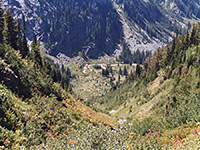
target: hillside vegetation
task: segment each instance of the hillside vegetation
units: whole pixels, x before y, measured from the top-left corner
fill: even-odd
[[[102,97],[98,97],[98,101],[91,100],[90,103],[98,102],[99,109],[113,113],[112,117],[104,113],[96,112],[83,104],[72,96],[70,88],[70,82],[71,74],[67,68],[63,65],[60,67],[43,59],[40,53],[40,43],[34,34],[30,50],[27,44],[25,18],[23,15],[22,29],[18,20],[13,19],[10,11],[4,11],[0,8],[0,149],[109,149],[199,149],[200,129],[200,116],[199,112],[200,90],[200,24],[194,24],[191,33],[187,29],[187,34],[181,36],[175,35],[171,45],[158,50],[141,65],[137,64],[134,68],[128,68],[133,71],[126,78],[126,82],[113,87],[111,91]],[[102,69],[102,75],[105,77],[110,77],[110,69]]]
[[[144,135],[150,132],[159,132],[165,138],[162,147],[166,148],[173,143],[173,138],[179,137],[180,142],[185,140],[185,139],[190,132],[186,133],[182,133],[181,138],[176,132],[182,132],[182,126],[191,122],[199,124],[200,118],[199,110],[200,108],[199,104],[200,100],[200,86],[199,88],[200,80],[200,44],[199,46],[200,38],[200,23],[193,25],[191,32],[187,30],[187,34],[181,36],[175,35],[171,46],[166,46],[162,49],[159,49],[143,63],[143,66],[138,66],[135,71],[129,75],[129,79],[118,88],[101,97],[96,98],[99,102],[93,101],[94,105],[96,105],[98,109],[104,108],[103,111],[108,112],[118,118],[124,118],[131,124],[134,134],[139,135]],[[137,146],[141,141],[136,138],[135,142],[132,146]],[[153,148],[154,144],[149,141],[146,144]],[[173,137],[165,137],[167,133],[168,134],[174,133]],[[183,141],[182,145],[188,145]],[[198,141],[195,145],[198,146]],[[183,146],[179,149],[184,149]],[[199,139],[199,132],[197,136]],[[170,143],[165,143],[167,141]],[[196,148],[194,143],[194,148]]]
[[[93,127],[98,128],[100,125],[109,127],[113,120],[108,116],[104,114],[95,112],[76,100],[70,93],[68,88],[69,82],[64,68],[59,68],[42,59],[40,54],[39,43],[35,36],[31,46],[31,52],[27,45],[25,31],[25,22],[23,22],[23,27],[21,31],[20,25],[17,21],[13,19],[10,11],[4,12],[1,8],[0,13],[0,33],[2,38],[0,42],[0,105],[0,143],[1,149],[20,149],[25,148],[36,149],[51,148],[55,149],[68,148],[72,148],[78,141],[77,137],[81,136],[86,129],[94,134]],[[79,146],[85,143],[84,138],[79,144]],[[89,145],[92,146],[92,140]]]

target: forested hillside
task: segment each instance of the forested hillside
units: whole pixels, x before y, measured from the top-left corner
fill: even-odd
[[[78,101],[70,94],[69,81],[71,76],[68,69],[63,66],[60,67],[53,64],[51,64],[42,58],[40,52],[40,43],[33,33],[33,40],[31,44],[31,49],[28,48],[25,31],[26,29],[25,22],[25,18],[23,17],[22,29],[17,19],[13,19],[11,12],[9,10],[4,11],[0,8],[0,70],[0,149],[21,149],[25,148],[36,149],[51,148],[56,149],[67,148],[71,149],[78,141],[74,137],[82,135],[85,129],[87,129],[93,133],[97,132],[91,130],[94,126],[104,125],[109,126],[112,121],[107,115],[95,112]],[[79,146],[84,145],[84,140],[78,144]],[[92,140],[89,145],[92,146]]]
[[[84,53],[87,53],[88,56],[96,58],[103,53],[112,54],[115,49],[117,44],[119,44],[122,37],[122,29],[118,14],[117,14],[110,1],[95,1],[87,0],[83,2],[77,1],[51,1],[52,5],[56,6],[61,10],[52,15],[55,17],[49,20],[53,21],[49,24],[49,28],[51,28],[51,35],[47,39],[43,39],[50,44],[56,41],[59,46],[51,53],[55,55],[60,52],[61,52],[69,56],[73,56],[78,54],[78,50],[79,52],[82,48]]]
[[[200,4],[200,1],[196,0],[198,1],[182,0],[175,0],[177,1],[169,0],[166,1],[160,0],[157,1],[160,2],[164,7],[173,11],[177,14],[181,14],[179,15],[189,18],[199,18],[200,16],[200,12],[199,8]]]
[[[97,101],[90,101],[93,105],[97,106],[97,109],[102,109],[102,111],[107,112],[116,117],[127,119],[131,125],[133,133],[132,137],[133,139],[131,146],[133,149],[140,148],[142,149],[146,147],[153,149],[159,149],[164,148],[174,149],[178,148],[183,149],[196,149],[198,145],[197,139],[199,139],[199,134],[196,129],[199,125],[200,117],[199,111],[200,107],[199,105],[200,101],[200,54],[200,24],[198,23],[193,25],[191,31],[187,30],[187,34],[179,36],[178,32],[174,37],[171,45],[167,45],[163,49],[159,49],[141,65],[134,67],[135,71],[130,73],[129,77],[126,82],[121,85],[117,89],[113,89],[108,93],[101,97],[96,97]],[[193,132],[193,127],[197,134],[194,137],[195,141],[191,139],[191,135]],[[137,136],[145,135],[144,140],[141,138],[137,138]],[[152,132],[159,135],[151,136]],[[162,144],[160,145],[154,144],[154,142]],[[182,144],[177,144],[176,142],[180,142]],[[160,138],[160,142],[156,141]]]
[[[100,103],[106,102],[105,104],[109,110],[113,110],[111,109],[116,108],[120,105],[116,105],[116,101],[121,104],[129,101],[131,99],[137,99],[138,103],[142,104],[146,103],[155,96],[148,93],[153,89],[148,89],[148,87],[153,88],[157,87],[160,89],[159,94],[162,90],[159,87],[165,83],[170,82],[167,84],[173,83],[174,90],[167,91],[164,95],[168,95],[164,98],[170,97],[169,95],[173,96],[177,91],[175,90],[177,86],[181,86],[183,91],[187,91],[190,93],[187,93],[189,97],[191,96],[190,92],[192,93],[196,91],[198,94],[199,88],[199,75],[200,52],[199,47],[200,37],[199,39],[200,31],[200,23],[193,25],[190,33],[188,29],[186,34],[179,36],[178,33],[174,35],[171,46],[168,45],[161,49],[156,50],[154,54],[146,59],[146,61],[144,61],[142,66],[138,64],[135,68],[135,72],[130,72],[128,80],[127,78],[127,83],[125,83],[119,89],[112,91],[106,95],[101,98]],[[186,86],[187,82],[185,81],[191,82],[191,85]],[[133,87],[129,89],[131,85]],[[182,97],[182,94],[179,95]],[[110,105],[106,103],[112,104]],[[136,92],[141,91],[138,93]],[[173,92],[170,94],[168,93]]]
[[[13,1],[5,1],[4,5],[10,8],[14,14],[20,17],[22,12],[24,12],[27,18],[28,34],[28,38],[32,40],[31,33],[33,28],[39,38],[46,44],[46,49],[49,50],[50,54],[56,56],[60,52],[70,57],[77,56],[79,51],[87,54],[90,58],[96,58],[104,53],[108,54],[112,54],[116,47],[120,42],[123,36],[121,23],[119,20],[119,16],[113,6],[111,1],[91,0],[80,1],[78,0],[48,0],[32,1],[26,0],[22,3],[23,2],[15,0]]]

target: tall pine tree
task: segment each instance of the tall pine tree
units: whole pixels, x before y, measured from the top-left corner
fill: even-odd
[[[139,77],[140,77],[142,70],[139,64],[137,64],[136,67],[136,76]]]
[[[29,55],[29,49],[27,44],[26,33],[26,32],[25,17],[23,13],[22,17],[23,15],[22,19],[23,23],[22,34],[22,44],[21,42],[22,46],[21,44],[21,50],[20,51],[23,58],[24,58]]]
[[[37,41],[37,38],[35,34],[33,36],[33,42],[31,44],[31,59],[35,62],[35,66],[39,66],[42,67],[43,66],[42,62],[42,58],[40,52],[40,47],[39,49],[40,45],[40,42]]]
[[[3,12],[3,9],[1,7],[1,2],[0,5],[0,43],[4,42],[3,41],[3,34],[2,34],[4,26]]]
[[[7,10],[4,16],[4,28],[2,33],[3,35],[3,42],[6,44],[11,46],[15,49],[17,49],[17,39],[15,29],[15,23],[10,10]]]
[[[128,72],[126,66],[124,66],[123,74],[126,76],[128,75]]]
[[[5,15],[4,18],[4,28],[2,33],[3,35],[3,42],[8,45],[11,45],[11,41],[12,31],[14,27],[12,23],[12,18],[10,10],[7,10]]]
[[[22,41],[21,42],[22,38],[21,40],[22,37],[21,32],[20,23],[18,19],[17,19],[15,28],[16,36],[16,41],[17,39],[16,44],[18,49],[20,49]]]
[[[187,28],[187,29],[184,41],[184,48],[185,50],[189,47],[190,43],[190,39],[189,34],[190,23],[188,23]]]

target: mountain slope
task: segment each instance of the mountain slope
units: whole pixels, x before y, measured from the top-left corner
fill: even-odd
[[[176,14],[172,13],[167,9],[163,9],[162,5],[161,5],[156,1],[146,1],[138,0],[132,1],[134,0],[129,0],[127,1],[118,2],[118,3],[123,9],[127,16],[127,18],[132,26],[136,26],[135,28],[141,32],[140,29],[145,30],[142,32],[147,32],[147,35],[151,37],[149,38],[144,36],[143,34],[144,42],[146,39],[148,43],[149,41],[147,40],[156,40],[152,38],[155,38],[163,43],[167,43],[171,40],[168,38],[172,37],[172,35],[174,31],[174,29],[178,29],[182,30],[183,27],[184,29],[184,22],[183,18]],[[140,42],[142,41],[141,39]]]
[[[23,39],[24,33],[16,36],[16,41],[11,42],[13,34],[7,34],[15,32],[15,26],[11,26],[16,20],[12,19],[10,11],[6,11],[5,15],[3,15],[3,26],[0,26],[1,32],[3,31],[3,40],[0,41],[0,119],[0,149],[29,149],[58,148],[70,149],[79,141],[73,140],[76,136],[80,137],[86,128],[94,134],[96,133],[96,130],[91,131],[91,128],[97,128],[101,125],[105,127],[105,129],[109,129],[112,123],[112,118],[104,114],[95,112],[81,103],[72,96],[69,89],[69,83],[66,79],[67,74],[64,67],[60,67],[56,68],[56,66],[46,61],[41,58],[39,46],[40,45],[35,36],[31,46],[32,50],[28,50],[26,57],[22,57],[22,53],[23,47],[28,43],[23,43],[24,37]],[[21,44],[14,48],[10,45],[19,41]],[[85,141],[80,141],[79,146],[84,144]],[[90,141],[89,148],[93,145],[92,141]]]
[[[161,3],[161,5],[162,5],[166,8],[170,10],[171,10],[177,14],[182,16],[184,17],[191,18],[189,19],[195,18],[195,19],[200,17],[200,13],[199,9],[200,5],[200,1],[196,0],[198,1],[181,0],[169,0],[165,1],[159,0],[157,1]]]
[[[162,49],[158,49],[153,56],[145,61],[141,69],[135,68],[135,72],[131,73],[128,80],[115,90],[112,90],[102,97],[97,97],[98,101],[92,101],[95,106],[99,109],[102,108],[113,116],[124,119],[125,125],[127,121],[127,125],[132,128],[132,132],[130,136],[132,140],[129,148],[136,149],[144,148],[155,149],[196,149],[199,145],[198,140],[200,136],[197,127],[199,131],[199,126],[200,116],[199,112],[200,92],[200,44],[199,46],[200,38],[199,39],[200,31],[200,24],[198,23],[193,26],[192,32],[185,35],[173,37],[172,46],[167,46]]]
[[[144,50],[153,51],[159,47],[164,43],[159,40],[161,39],[151,38],[145,30],[139,27],[139,24],[135,24],[133,25],[129,19],[127,18],[129,18],[126,14],[123,8],[121,8],[119,4],[115,3],[114,4],[114,5],[116,9],[120,16],[121,21],[123,25],[124,40],[129,44],[129,47],[132,52],[135,51],[139,50],[140,51]]]
[[[166,98],[170,95],[173,97],[176,92],[181,94],[176,94],[176,96],[180,96],[180,99],[186,99],[196,93],[198,96],[199,88],[199,61],[200,57],[199,44],[199,35],[200,27],[198,23],[193,26],[192,32],[178,37],[178,35],[173,38],[172,46],[166,46],[162,49],[158,49],[154,54],[154,55],[147,59],[140,68],[134,67],[135,72],[130,74],[129,79],[119,89],[111,91],[111,92],[99,99],[99,103],[104,103],[108,111],[109,110],[120,108],[117,110],[123,109],[123,106],[127,108],[126,111],[128,111],[128,106],[129,104],[136,108],[141,105],[148,103],[155,99],[155,100],[168,101]],[[186,92],[186,88],[188,92],[183,93],[184,89]],[[185,97],[180,95],[185,95]]]
[[[29,39],[32,40],[32,33],[35,32],[38,37],[46,44],[46,49],[48,49],[50,54],[56,56],[60,53],[62,53],[70,57],[77,56],[79,51],[85,53],[92,58],[97,58],[105,53],[111,55],[116,50],[121,50],[120,45],[120,41],[125,39],[130,46],[131,51],[141,50],[147,50],[152,51],[171,41],[174,32],[178,29],[180,33],[184,33],[188,19],[197,20],[199,19],[199,3],[194,1],[184,1],[180,0],[172,1],[166,1],[156,0],[152,1],[134,0],[129,0],[125,1],[119,0],[113,1],[87,0],[83,2],[74,0],[70,1],[69,0],[65,1],[64,0],[54,1],[34,0],[36,1],[28,0],[3,0],[4,6],[12,10],[16,16],[20,17],[23,11],[27,19],[27,34]]]
[[[19,1],[15,0],[9,1],[5,0],[7,1],[3,1],[4,6],[8,7],[16,14],[21,16],[21,13],[24,12],[27,19],[27,35],[30,35],[35,31],[35,32],[41,40],[45,42],[46,46],[50,53],[50,54],[56,56],[60,52],[70,57],[78,55],[80,51],[85,53],[91,57],[97,57],[103,54],[103,53],[112,54],[116,47],[122,37],[121,29],[122,30],[121,24],[118,19],[118,15],[112,5],[111,1],[87,0],[83,2],[75,0],[71,1],[67,0],[51,1],[28,1],[30,0]],[[31,35],[29,39],[32,39]]]

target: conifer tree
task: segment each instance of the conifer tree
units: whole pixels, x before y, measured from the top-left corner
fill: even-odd
[[[6,44],[11,46],[15,49],[17,49],[17,37],[15,29],[15,23],[10,10],[7,10],[5,15],[4,16],[4,29],[2,33],[3,35],[3,42]]]
[[[128,74],[127,69],[125,65],[124,67],[123,73],[126,77]]]
[[[42,67],[43,66],[42,59],[40,52],[40,47],[39,49],[40,45],[40,42],[37,41],[37,38],[34,32],[33,37],[33,42],[31,44],[31,58],[35,63],[36,66],[38,66]]]
[[[187,29],[184,41],[184,49],[186,50],[189,46],[190,44],[189,31],[190,24],[188,22]]]
[[[35,58],[35,49],[37,45],[37,39],[35,33],[33,33],[33,40],[31,44],[31,59],[34,60]]]
[[[17,22],[13,19],[12,21],[14,22],[12,22],[13,28],[11,31],[12,31],[11,42],[11,46],[15,49],[17,50],[18,48],[17,44],[18,40],[17,37],[18,39],[18,30],[17,32],[18,28],[17,26],[18,26]]]
[[[67,68],[67,72],[65,69],[63,64],[62,63],[61,70],[61,86],[65,89],[66,89],[70,86],[69,85],[71,74],[71,72],[69,68]]]
[[[41,68],[43,66],[42,59],[39,46],[40,46],[40,42],[39,41],[35,50],[35,61]]]
[[[176,38],[174,37],[173,36],[171,48],[171,52],[169,53],[173,53],[175,49],[176,45]]]
[[[63,63],[61,66],[61,73],[64,74],[65,72],[65,68]]]
[[[122,75],[122,71],[120,66],[119,71],[119,75]]]
[[[0,5],[0,43],[4,42],[3,41],[3,34],[2,34],[4,26],[3,12],[3,9],[1,7],[1,2]]]
[[[68,67],[66,73],[68,78],[71,78],[71,72],[69,68]]]
[[[33,43],[36,47],[37,43],[37,38],[34,32],[33,37]]]
[[[195,46],[196,42],[196,37],[195,39],[196,35],[196,26],[194,24],[193,26],[190,38],[191,44],[194,44]]]
[[[22,42],[21,51],[20,51],[22,55],[23,59],[24,58],[29,55],[29,49],[27,44],[26,33],[26,32],[25,17],[23,13],[22,17],[23,15],[22,19],[23,23],[22,34]]]
[[[42,59],[40,51],[40,47],[39,49],[40,45],[40,43],[39,41],[35,50],[35,58],[36,64],[37,62],[39,66],[42,67],[43,66]]]
[[[22,39],[21,32],[20,23],[18,19],[16,25],[15,29],[16,31],[15,30],[16,34],[16,41],[17,39],[16,44],[18,49],[20,49],[21,45],[21,39],[22,41],[21,37]]]
[[[120,82],[120,75],[118,75],[118,82]]]
[[[11,43],[12,31],[14,27],[12,23],[13,19],[12,21],[12,18],[10,10],[7,10],[4,17],[4,28],[2,33],[3,35],[3,42],[6,44],[11,46]]]
[[[176,31],[176,40],[177,40],[179,35],[178,32],[179,32],[177,28]]]
[[[61,71],[60,69],[61,75],[61,85],[64,89],[64,82],[66,81],[64,81],[66,77],[65,74],[65,69],[63,63],[61,66]]]
[[[168,46],[166,50],[166,55],[164,60],[163,63],[164,68],[165,67],[169,64],[171,57],[171,50]]]
[[[26,34],[26,30],[25,17],[24,13],[22,13],[22,24],[23,22],[22,30],[24,34]]]
[[[128,44],[124,41],[122,44],[122,52],[120,56],[119,55],[119,59],[125,64],[129,64],[132,63],[132,58],[133,56],[129,48]]]
[[[129,79],[131,80],[134,80],[134,74],[132,70],[131,71],[129,75]]]
[[[3,42],[8,45],[10,45],[10,41],[9,30],[8,21],[7,23],[6,19],[8,15],[8,14],[7,12],[4,18],[4,28],[2,33],[3,37]]]
[[[136,69],[136,76],[139,77],[140,77],[141,73],[141,68],[139,64],[137,64]]]
[[[102,76],[105,76],[105,71],[106,70],[102,69]]]
[[[176,49],[176,38],[174,37],[173,36],[171,48],[169,49],[167,49],[167,58],[165,62],[166,66],[169,62],[168,61],[168,59],[171,63],[172,61],[172,65],[173,67],[174,63],[173,61],[174,61],[176,56],[177,56],[178,53]]]
[[[30,56],[32,57],[30,57],[34,62],[35,58],[35,50],[37,45],[37,41],[35,33],[33,33],[33,40],[31,44],[31,52]]]

